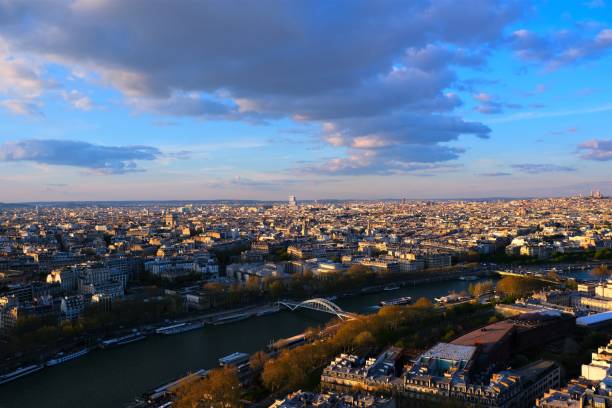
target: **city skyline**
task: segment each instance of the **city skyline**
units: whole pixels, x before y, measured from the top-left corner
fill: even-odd
[[[301,200],[332,199],[532,197],[586,195],[593,189],[612,196],[612,137],[609,132],[612,85],[606,76],[612,69],[612,5],[600,0],[571,3],[474,1],[471,7],[448,1],[400,2],[245,2],[238,7],[222,2],[160,2],[80,0],[54,3],[0,1],[0,186],[0,202],[67,201],[248,199],[286,201],[290,194]]]

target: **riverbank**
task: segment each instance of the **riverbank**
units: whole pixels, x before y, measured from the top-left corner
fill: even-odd
[[[0,373],[8,373],[25,366],[41,364],[59,353],[72,353],[85,347],[90,348],[97,348],[101,341],[128,335],[136,331],[148,336],[154,333],[159,327],[183,323],[224,324],[247,319],[262,313],[272,313],[274,308],[273,303],[267,302],[258,302],[253,304],[231,309],[208,312],[197,312],[192,311],[186,316],[170,320],[166,319],[161,321],[141,325],[122,327],[104,334],[83,332],[79,337],[63,343],[42,349],[37,349],[30,353],[22,354],[15,358],[5,360],[0,365]],[[379,284],[358,288],[350,292],[342,291],[316,295],[313,297],[332,296],[336,298],[343,298],[381,291],[388,285],[415,286],[421,284],[451,280],[464,275],[485,275],[487,271],[468,265],[462,265],[446,269],[424,272],[417,274],[391,274],[382,276]]]
[[[282,310],[277,313],[265,315],[225,325],[207,325],[202,329],[169,336],[149,336],[146,340],[106,350],[94,350],[85,357],[42,371],[0,386],[0,407],[36,407],[44,405],[49,408],[72,406],[86,406],[97,408],[121,406],[132,401],[134,397],[161,384],[165,384],[190,372],[194,372],[202,368],[217,367],[219,358],[237,351],[251,353],[264,348],[273,341],[290,337],[303,332],[310,327],[319,327],[325,325],[333,315],[315,312],[298,313]],[[456,279],[443,282],[427,283],[415,286],[405,285],[395,291],[381,291],[374,293],[361,293],[357,296],[338,298],[335,302],[344,310],[360,314],[374,312],[379,301],[402,296],[434,298],[445,295],[452,291],[460,292],[467,289],[469,282]]]
[[[98,348],[101,342],[114,338],[119,338],[123,336],[127,336],[136,331],[140,333],[147,338],[155,334],[155,330],[161,327],[184,323],[188,324],[197,323],[204,325],[223,325],[279,312],[278,307],[272,303],[260,303],[239,308],[203,313],[196,313],[186,317],[170,321],[166,320],[144,326],[138,326],[131,328],[124,328],[109,334],[102,339],[96,339],[86,344],[80,343],[75,343],[72,348],[56,349],[45,352],[38,351],[35,358],[22,359],[22,364],[18,365],[13,364],[10,368],[6,363],[0,368],[0,372],[11,372],[25,366],[43,364],[59,352],[70,354],[85,347],[92,348]],[[394,279],[389,279],[379,285],[367,286],[351,292],[338,293],[333,296],[334,300],[348,299],[374,293],[384,292],[389,286],[397,286],[401,288],[415,288],[420,285],[444,282],[461,278],[485,277],[497,274],[490,269],[483,267],[469,269],[465,267],[456,267],[451,270],[433,272],[427,276],[418,277],[402,275],[393,275]],[[548,266],[539,266],[538,268],[544,269]],[[118,344],[119,347],[127,344]],[[33,373],[39,371],[34,369]]]

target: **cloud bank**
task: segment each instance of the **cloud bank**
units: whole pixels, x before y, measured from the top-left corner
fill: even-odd
[[[0,161],[14,162],[19,161],[29,161],[46,165],[57,165],[79,167],[101,174],[121,174],[144,171],[138,165],[137,161],[151,161],[159,157],[161,153],[157,148],[146,146],[103,146],[80,141],[62,140],[37,140],[32,139],[16,142],[8,142],[0,145]]]
[[[334,174],[394,174],[458,158],[463,150],[446,145],[464,135],[487,138],[491,130],[481,123],[466,121],[452,112],[463,102],[449,90],[457,84],[455,67],[481,69],[491,45],[501,41],[503,29],[520,16],[521,2],[470,0],[468,4],[447,0],[401,2],[389,1],[314,2],[306,1],[279,2],[273,1],[241,2],[240,6],[226,1],[179,1],[64,0],[53,4],[28,0],[0,2],[0,38],[11,55],[31,55],[65,67],[72,72],[94,72],[103,82],[122,92],[127,103],[137,111],[208,119],[259,122],[287,118],[321,126],[322,140],[344,152],[330,161],[304,167],[301,171]],[[92,104],[84,95],[67,93],[64,98],[78,109],[89,110]],[[21,85],[36,90],[41,88],[42,74],[22,72],[37,80]]]

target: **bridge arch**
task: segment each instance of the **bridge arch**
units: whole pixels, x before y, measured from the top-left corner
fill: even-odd
[[[341,319],[350,318],[352,317],[352,314],[344,311],[337,305],[331,301],[327,299],[323,298],[315,298],[300,302],[286,301],[279,301],[278,303],[288,308],[293,311],[300,308],[320,311],[332,314],[334,314]]]

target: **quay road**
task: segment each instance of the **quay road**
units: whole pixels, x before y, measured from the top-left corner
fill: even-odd
[[[275,313],[223,325],[207,325],[198,330],[167,336],[150,336],[145,340],[109,350],[95,350],[83,357],[54,367],[48,368],[10,383],[0,385],[0,408],[23,408],[43,406],[47,408],[82,407],[122,407],[132,402],[134,397],[146,391],[173,380],[191,371],[218,366],[218,358],[236,351],[251,353],[264,348],[273,341],[300,333],[309,327],[324,325],[333,315],[312,311],[295,311],[282,310]],[[458,280],[427,283],[415,286],[407,285],[397,290],[363,294],[334,300],[343,310],[356,313],[370,313],[377,310],[375,306],[382,300],[405,296],[434,298],[445,295],[452,291],[466,290],[470,282]]]
[[[573,278],[579,281],[595,281],[591,273],[592,269],[600,265],[606,265],[612,269],[612,262],[605,260],[601,261],[595,261],[565,264],[551,264],[531,265],[511,266],[513,267],[492,264],[487,267],[487,270],[503,275],[514,276],[532,276],[540,278],[545,278],[548,272],[553,271],[558,274],[561,278]]]

